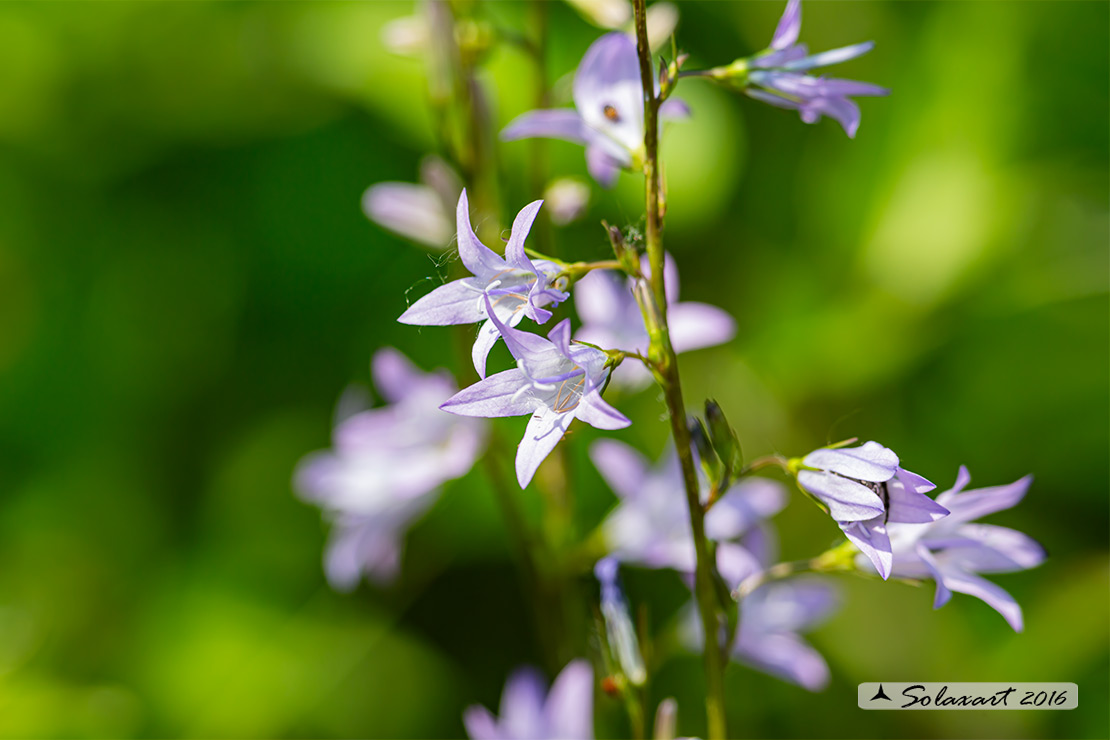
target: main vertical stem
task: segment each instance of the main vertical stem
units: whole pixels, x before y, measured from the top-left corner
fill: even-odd
[[[723,656],[718,642],[719,627],[716,589],[714,585],[715,571],[705,534],[704,515],[700,500],[700,489],[693,457],[677,361],[669,336],[665,287],[658,147],[658,115],[661,102],[655,92],[654,72],[646,27],[646,0],[633,0],[639,61],[644,95],[645,152],[644,159],[646,214],[646,245],[650,268],[650,306],[642,306],[650,339],[649,358],[653,364],[668,408],[672,433],[680,460],[696,552],[696,578],[695,593],[704,635],[704,665],[706,677],[706,707],[709,740],[721,740],[727,736],[724,701]]]

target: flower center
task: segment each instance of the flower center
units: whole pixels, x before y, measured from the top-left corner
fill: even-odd
[[[887,482],[879,482],[857,481],[874,492],[882,499],[885,512],[884,515],[884,525],[888,521],[889,515],[890,495]]]

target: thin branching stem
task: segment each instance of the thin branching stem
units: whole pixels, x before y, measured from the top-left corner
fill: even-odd
[[[726,737],[724,690],[724,659],[718,642],[719,626],[714,566],[705,532],[704,517],[676,358],[669,336],[665,290],[660,165],[658,157],[659,109],[661,102],[654,92],[654,73],[646,26],[646,0],[633,0],[638,53],[644,97],[645,150],[643,159],[644,163],[646,214],[645,242],[651,271],[649,290],[636,291],[650,339],[648,357],[667,404],[672,431],[681,465],[696,554],[695,594],[705,638],[704,664],[706,679],[706,705],[709,740],[720,740]]]

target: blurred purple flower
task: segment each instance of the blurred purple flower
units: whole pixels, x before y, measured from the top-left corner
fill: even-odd
[[[501,133],[501,139],[508,141],[538,137],[559,139],[585,145],[587,165],[591,176],[604,187],[612,187],[620,169],[639,166],[644,146],[643,90],[635,42],[624,33],[614,32],[604,35],[592,44],[581,61],[575,76],[573,96],[576,109],[531,110],[514,119]],[[688,118],[689,110],[684,102],[672,98],[660,107],[661,119]]]
[[[486,358],[500,335],[489,311],[494,311],[501,322],[513,327],[526,316],[538,323],[545,323],[552,314],[541,306],[566,301],[567,293],[549,286],[550,280],[560,269],[546,260],[531,261],[523,245],[543,201],[535,201],[521,210],[515,218],[503,258],[480,242],[470,224],[467,196],[465,190],[460,195],[456,212],[459,255],[464,265],[473,275],[442,285],[418,300],[398,318],[401,323],[413,325],[450,325],[483,322],[472,350],[472,361],[480,377],[485,377]]]
[[[828,617],[839,605],[838,590],[824,579],[804,576],[762,584],[740,597],[739,627],[731,649],[732,658],[751,667],[813,691],[822,690],[828,683],[829,669],[821,654],[801,638],[799,633],[811,630]],[[773,527],[765,524],[757,532],[763,536],[763,542],[748,544],[757,561],[755,568],[745,577],[758,580],[778,555]],[[682,623],[681,636],[690,648],[700,651],[704,645],[700,620],[692,603]],[[740,585],[733,594],[745,592],[744,586]],[[721,640],[723,645],[727,633],[722,629]]]
[[[921,523],[933,522],[949,514],[946,508],[925,495],[934,485],[922,477],[901,468],[896,453],[871,440],[858,448],[823,448],[810,453],[801,461],[805,467],[797,472],[797,480],[801,487],[824,503],[848,539],[869,558],[882,578],[886,580],[890,576],[893,557],[886,526],[888,522]]]
[[[757,669],[813,691],[819,691],[828,684],[829,669],[821,654],[800,637],[799,633],[811,630],[824,620],[837,608],[839,601],[836,589],[823,580],[807,578],[796,578],[761,586],[743,599],[740,606],[740,627],[731,653],[735,659]]]
[[[590,188],[586,181],[576,178],[564,177],[552,181],[545,190],[544,194],[545,202],[549,209],[550,218],[554,224],[562,226],[577,220],[585,214],[589,204],[590,196]]]
[[[404,532],[436,499],[440,485],[469,471],[484,445],[486,425],[481,421],[454,417],[439,410],[438,406],[456,390],[453,380],[444,372],[423,373],[396,350],[384,347],[374,355],[372,367],[375,384],[389,406],[357,412],[336,423],[332,449],[309,454],[298,464],[293,483],[301,498],[320,506],[334,525],[326,556],[326,573],[334,588],[353,589],[362,574],[375,581],[386,582],[396,577]]]
[[[798,577],[762,585],[741,599],[738,630],[731,651],[732,658],[751,667],[812,691],[820,691],[828,684],[829,668],[821,654],[804,640],[799,633],[811,630],[825,620],[839,605],[838,593],[834,586],[818,578]],[[684,613],[680,628],[680,636],[687,648],[700,652],[704,645],[702,626],[695,607],[692,603]],[[723,629],[719,639],[724,643],[725,634]]]
[[[1023,629],[1022,609],[1009,593],[976,574],[1014,572],[1037,567],[1047,556],[1041,545],[1023,533],[1002,526],[974,523],[977,518],[1013,507],[1022,500],[1032,482],[1032,475],[1007,485],[964,491],[971,478],[965,466],[961,466],[954,487],[938,496],[937,503],[947,507],[951,514],[939,521],[925,524],[891,524],[889,533],[894,553],[893,576],[908,578],[932,579],[936,582],[935,609],[948,602],[953,591],[978,597],[1001,614],[1016,632]]]
[[[620,501],[601,526],[615,559],[652,568],[669,568],[691,575],[695,570],[696,556],[682,475],[677,454],[670,450],[653,469],[644,457],[630,446],[614,440],[601,439],[590,447],[590,458]],[[734,587],[758,569],[759,523],[780,511],[786,504],[786,492],[778,482],[762,478],[748,478],[732,485],[705,515],[705,530],[708,538],[717,542],[717,563],[719,572],[729,586]],[[706,500],[708,491],[702,490],[702,500]]]
[[[519,367],[492,375],[461,391],[442,404],[441,408],[455,414],[480,417],[500,417],[532,414],[516,454],[516,471],[520,487],[526,487],[540,464],[560,440],[572,421],[577,418],[599,429],[611,430],[626,427],[632,422],[602,399],[600,390],[609,372],[606,354],[596,348],[570,343],[570,321],[565,320],[556,325],[548,335],[548,339],[512,328],[502,323],[487,302],[487,311]]]
[[[789,0],[768,50],[748,60],[743,68],[747,73],[747,80],[758,87],[745,86],[745,93],[754,98],[779,107],[798,110],[804,123],[815,123],[823,114],[838,120],[848,135],[854,138],[860,122],[860,110],[848,96],[886,96],[890,89],[857,81],[811,76],[809,70],[853,59],[871,50],[874,42],[866,42],[810,55],[805,44],[797,43],[801,25],[801,0]]]
[[[368,218],[385,228],[411,240],[441,251],[448,247],[454,232],[451,213],[462,189],[462,184],[454,170],[437,156],[429,155],[421,162],[420,184],[400,182],[384,182],[373,185],[366,190],[362,198],[363,211]]]
[[[600,607],[606,630],[608,647],[621,671],[633,686],[642,686],[646,680],[647,676],[639,646],[636,630],[633,624],[629,609],[619,583],[619,561],[611,557],[602,558],[595,566],[594,573],[600,584]]]
[[[646,356],[649,342],[642,315],[633,293],[633,280],[613,271],[594,271],[581,278],[575,285],[575,308],[583,323],[575,338],[607,348],[639,353]],[[720,345],[732,339],[736,329],[735,322],[727,312],[711,305],[697,302],[679,302],[679,275],[674,261],[669,254],[665,256],[665,283],[668,306],[667,315],[672,345],[677,353]],[[613,384],[630,389],[641,388],[651,382],[651,375],[640,363],[626,362],[614,371]],[[646,276],[651,273],[645,256],[641,261],[641,270]]]
[[[463,717],[468,736],[474,740],[593,740],[593,672],[586,660],[574,660],[563,669],[549,692],[545,692],[545,682],[537,672],[527,668],[516,671],[507,682],[502,695],[499,719],[482,706],[474,705],[468,708]]]

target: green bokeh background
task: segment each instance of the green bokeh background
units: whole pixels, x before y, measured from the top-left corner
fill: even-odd
[[[462,735],[461,712],[471,702],[495,706],[506,674],[541,657],[496,500],[479,471],[453,484],[410,535],[403,579],[394,588],[332,593],[319,566],[327,527],[290,490],[291,471],[302,454],[328,445],[332,408],[347,384],[366,381],[373,350],[394,344],[424,367],[453,366],[444,331],[397,325],[407,288],[443,271],[423,252],[366,221],[358,201],[377,180],[413,180],[421,155],[434,146],[421,62],[388,55],[379,40],[384,22],[413,12],[411,3],[190,3],[0,4],[0,701],[0,735],[7,737],[448,737]],[[858,138],[692,80],[679,86],[696,115],[664,135],[669,194],[667,245],[681,265],[684,297],[724,306],[740,323],[736,341],[682,358],[688,398],[717,397],[751,454],[798,453],[846,436],[877,439],[899,451],[906,466],[947,487],[963,462],[981,486],[1037,475],[1025,503],[990,520],[1033,534],[1052,555],[1038,570],[995,578],[1026,607],[1026,632],[1016,635],[983,603],[960,595],[934,613],[931,589],[844,577],[845,607],[811,637],[833,669],[830,688],[816,695],[734,665],[727,675],[732,731],[744,737],[1108,737],[1108,522],[1108,6],[1097,2],[808,2],[802,39],[819,50],[873,37],[877,50],[835,72],[892,87],[890,99],[865,99]],[[863,712],[854,707],[857,682],[880,680],[1076,681],[1081,707],[1073,712]],[[781,3],[683,2],[679,39],[696,64],[722,63],[764,47],[781,10]],[[564,256],[602,258],[607,248],[597,221],[634,222],[642,212],[639,178],[625,174],[615,193],[596,193],[586,222],[556,232]],[[519,50],[495,51],[484,69],[499,125],[531,106],[531,66]],[[682,734],[704,733],[699,660],[680,656],[662,667],[652,697],[677,696]],[[568,444],[581,533],[595,525],[614,502],[583,453],[594,432],[583,427]],[[570,72],[598,31],[562,3],[550,3],[552,83]],[[797,497],[780,518],[786,557],[807,556],[836,540],[835,526]],[[615,400],[636,423],[619,437],[656,457],[665,443],[661,400],[651,391]],[[627,586],[661,631],[683,598],[674,574],[629,572]],[[526,143],[500,146],[504,221],[529,199]],[[552,174],[585,174],[580,148],[551,143]],[[597,698],[599,736],[628,732],[618,702]],[[507,28],[527,22],[523,5],[499,2],[487,16]],[[540,516],[536,492],[519,493],[530,517]],[[519,418],[499,426],[508,437],[524,427]]]

